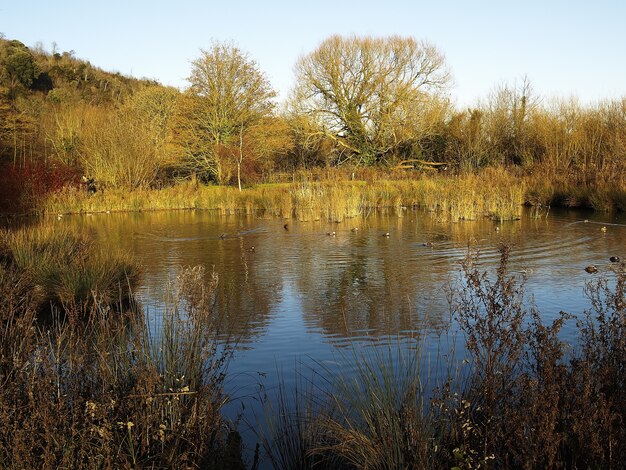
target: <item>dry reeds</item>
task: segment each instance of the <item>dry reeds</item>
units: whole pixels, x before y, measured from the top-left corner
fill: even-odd
[[[524,183],[507,174],[504,170],[491,170],[479,175],[472,174],[455,178],[444,177],[397,181],[382,180],[369,184],[362,181],[335,181],[288,183],[252,186],[240,192],[231,187],[217,186],[196,186],[192,184],[183,184],[160,190],[137,190],[130,192],[119,190],[108,190],[93,194],[71,189],[51,195],[42,207],[42,211],[49,213],[69,213],[171,209],[202,209],[217,210],[225,214],[241,211],[261,211],[277,217],[289,218],[294,217],[300,220],[327,220],[337,222],[360,215],[370,210],[381,208],[422,207],[433,212],[440,218],[453,221],[470,220],[487,217],[499,220],[509,220],[519,218],[524,200]]]
[[[79,323],[68,322],[56,314],[50,325],[40,328],[35,321],[35,305],[28,302],[27,291],[21,298],[5,297],[1,307],[3,334],[0,340],[0,463],[3,468],[242,468],[239,440],[219,413],[226,400],[222,388],[229,352],[218,348],[214,328],[213,290],[217,279],[206,279],[202,269],[182,270],[178,280],[171,285],[165,307],[156,323],[146,323],[142,314],[135,312],[112,316],[108,307],[95,300],[84,313],[84,321]],[[13,287],[3,282],[16,280],[2,278],[2,293],[10,293]],[[66,311],[62,315],[67,318],[77,315]]]
[[[89,237],[50,226],[25,228],[21,230],[0,232],[0,246],[1,260],[5,270],[14,271],[30,279],[32,292],[42,306],[48,303],[81,305],[96,298],[104,304],[125,301],[130,297],[130,289],[137,281],[140,273],[139,269],[129,256],[121,254],[113,255],[97,248]]]

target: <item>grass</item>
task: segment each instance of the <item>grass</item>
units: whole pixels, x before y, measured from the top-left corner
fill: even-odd
[[[112,315],[109,306],[96,301],[81,313],[88,315],[83,322],[67,322],[76,306],[63,306],[64,315],[54,315],[50,325],[42,326],[36,322],[37,305],[27,289],[17,290],[22,274],[13,273],[10,284],[2,282],[0,361],[0,468],[175,468],[242,469],[240,441],[233,429],[221,416],[220,409],[228,399],[223,392],[223,382],[230,352],[218,348],[213,326],[215,318],[212,297],[217,277],[207,279],[202,269],[182,270],[180,276],[166,289],[168,294],[158,325],[148,323],[137,311]]]
[[[0,260],[4,270],[13,270],[29,280],[31,290],[40,307],[50,303],[80,305],[95,299],[104,304],[110,304],[128,300],[130,296],[130,289],[137,281],[140,275],[140,270],[129,256],[119,253],[112,254],[96,247],[93,241],[86,236],[48,226],[26,228],[16,231],[0,231]]]
[[[57,192],[48,197],[40,209],[44,214],[175,209],[210,209],[225,213],[261,211],[276,217],[290,218],[294,217],[300,220],[326,220],[340,222],[379,208],[423,207],[433,212],[440,218],[453,221],[470,220],[486,217],[498,220],[507,220],[519,218],[524,200],[525,185],[502,170],[490,170],[478,175],[471,174],[457,177],[435,177],[401,180],[379,180],[372,182],[330,179],[323,181],[304,180],[291,183],[259,184],[240,191],[233,187],[196,185],[192,183],[183,183],[160,190],[136,190],[131,192],[111,189],[91,194],[73,189]]]

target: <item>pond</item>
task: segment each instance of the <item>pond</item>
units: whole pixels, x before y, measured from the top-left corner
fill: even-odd
[[[601,272],[610,265],[609,256],[626,256],[626,216],[576,211],[554,211],[538,214],[528,210],[519,221],[497,223],[487,219],[449,224],[440,221],[430,213],[408,209],[397,212],[377,212],[338,224],[323,222],[302,222],[249,215],[224,216],[210,211],[182,211],[70,216],[50,222],[93,233],[102,246],[129,251],[143,264],[145,272],[138,294],[141,304],[156,312],[165,286],[182,266],[203,265],[219,274],[218,305],[226,313],[228,334],[238,339],[238,347],[229,368],[228,389],[237,399],[229,412],[234,416],[245,399],[253,397],[260,382],[270,392],[282,381],[288,388],[295,383],[299,361],[341,366],[342,351],[401,338],[409,340],[424,331],[433,336],[450,321],[449,290],[460,278],[461,261],[470,253],[478,253],[480,268],[494,272],[499,262],[498,246],[502,243],[511,245],[510,272],[525,278],[528,297],[532,298],[547,322],[560,312],[582,313],[589,303],[584,294],[584,284],[595,277],[583,269],[593,263]],[[575,340],[572,325],[563,331],[566,340]],[[434,340],[424,346],[432,353],[439,347]],[[343,363],[342,373],[351,374],[350,367]]]

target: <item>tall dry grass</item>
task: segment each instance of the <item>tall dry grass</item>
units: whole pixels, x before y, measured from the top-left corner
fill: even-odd
[[[470,220],[487,217],[499,220],[519,219],[524,201],[525,183],[502,169],[491,169],[478,174],[472,174],[456,177],[435,177],[396,181],[380,180],[369,183],[362,181],[303,181],[296,183],[282,183],[258,185],[239,191],[232,187],[196,185],[192,182],[158,190],[137,190],[130,192],[122,190],[108,190],[89,194],[83,191],[71,189],[51,195],[41,207],[43,213],[71,213],[170,209],[202,209],[217,210],[226,214],[241,211],[248,213],[258,211],[279,217],[306,220],[326,220],[338,222],[381,208],[422,207],[433,212],[440,218],[453,221]]]
[[[0,261],[6,270],[12,270],[30,280],[31,291],[41,307],[52,302],[57,304],[80,305],[97,299],[99,303],[110,304],[126,301],[130,298],[130,290],[136,283],[140,275],[140,269],[130,256],[121,253],[113,254],[95,246],[94,241],[85,235],[48,225],[26,228],[15,231],[0,231]]]
[[[67,311],[57,312],[49,326],[36,323],[37,303],[28,289],[20,288],[23,274],[1,268],[0,273],[2,333],[0,340],[0,466],[6,468],[245,468],[241,459],[240,439],[219,412],[227,399],[223,392],[223,383],[230,353],[217,347],[214,325],[213,292],[217,277],[208,278],[200,268],[184,270],[167,289],[167,300],[157,322],[148,322],[141,313],[134,311],[112,315],[110,308],[96,300],[83,313],[84,322],[72,322],[62,319],[78,315]]]

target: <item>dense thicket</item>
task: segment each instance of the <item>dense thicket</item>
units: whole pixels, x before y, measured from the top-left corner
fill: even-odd
[[[424,166],[422,162],[445,162],[453,172],[474,172],[490,166],[504,166],[516,174],[535,175],[537,183],[527,197],[576,205],[602,206],[596,201],[576,198],[574,189],[602,187],[623,195],[626,154],[626,98],[582,106],[576,99],[555,100],[539,97],[525,79],[521,85],[501,85],[487,99],[468,109],[457,109],[447,97],[448,70],[442,54],[433,46],[410,38],[394,37],[382,38],[333,36],[296,63],[297,82],[286,106],[279,112],[274,101],[275,93],[259,66],[237,47],[227,43],[215,43],[192,63],[188,89],[184,92],[155,83],[103,71],[69,52],[45,51],[40,45],[30,49],[19,41],[0,39],[0,161],[1,169],[0,210],[26,210],[44,194],[67,185],[79,185],[82,175],[95,181],[96,188],[132,188],[162,187],[187,177],[220,184],[246,184],[284,179],[286,174],[318,168],[375,166],[377,170]]]

